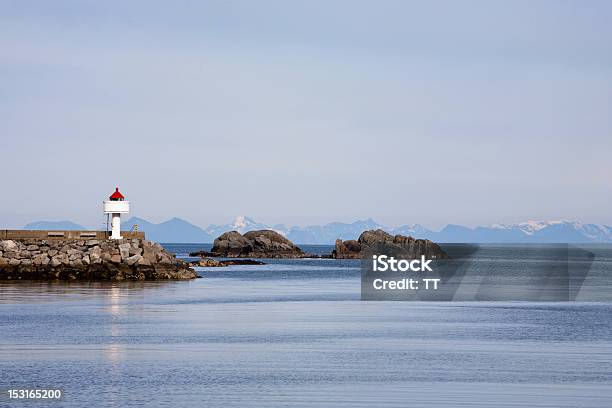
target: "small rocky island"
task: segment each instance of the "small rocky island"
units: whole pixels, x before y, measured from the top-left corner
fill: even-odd
[[[46,240],[42,239],[25,239],[21,240],[0,240],[0,280],[110,280],[114,281],[133,280],[192,279],[198,276],[187,264],[168,252],[159,244],[143,239],[102,240],[94,239],[87,240],[61,239]]]
[[[303,251],[289,240],[277,232],[270,230],[249,231],[243,235],[236,231],[227,232],[215,239],[210,253],[200,253],[206,256],[234,258],[301,258],[305,255]]]
[[[363,232],[357,240],[336,240],[335,248],[332,254],[335,259],[357,259],[363,257],[365,253],[378,247],[387,250],[395,250],[399,251],[409,258],[416,258],[423,255],[428,259],[446,259],[448,256],[439,245],[429,240],[423,239],[416,239],[410,236],[397,235],[393,236],[380,229]]]
[[[220,267],[240,265],[265,265],[265,262],[248,259],[238,259],[220,260],[204,257],[199,260],[190,262],[188,265],[198,267]]]

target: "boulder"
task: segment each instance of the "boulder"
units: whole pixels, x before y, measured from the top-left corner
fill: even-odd
[[[0,242],[0,249],[1,247],[3,251],[16,251],[18,250],[18,246],[16,242],[12,240],[5,240]]]
[[[273,258],[298,258],[305,255],[302,250],[282,235],[272,230],[248,231],[243,235],[236,231],[227,232],[215,239],[211,252],[212,256],[225,257]]]
[[[142,259],[142,256],[138,255],[134,255],[132,256],[131,256],[126,259],[126,263],[131,266],[132,265],[136,264],[138,262]]]
[[[129,243],[125,243],[123,244],[119,244],[118,247],[120,255],[122,260],[126,260],[130,255],[130,250],[131,246]]]

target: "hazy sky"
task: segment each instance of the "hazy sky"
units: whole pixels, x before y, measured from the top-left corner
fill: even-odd
[[[32,220],[67,219],[94,227],[102,222],[101,202],[118,184],[132,202],[132,214],[158,222],[176,215],[200,225],[229,222],[240,213],[268,223],[309,224],[371,217],[386,224],[420,223],[434,228],[450,222],[469,225],[541,219],[568,219],[612,225],[612,2],[606,1],[294,1],[20,1],[0,1],[0,227],[19,227]]]

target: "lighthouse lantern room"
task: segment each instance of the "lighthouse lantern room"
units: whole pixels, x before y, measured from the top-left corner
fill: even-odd
[[[120,218],[121,214],[127,214],[129,211],[129,201],[126,201],[124,196],[120,193],[118,187],[117,187],[114,193],[110,196],[108,200],[103,202],[104,214],[110,214],[112,218],[111,224],[111,228],[112,232],[110,238],[113,239],[121,239],[120,230]]]

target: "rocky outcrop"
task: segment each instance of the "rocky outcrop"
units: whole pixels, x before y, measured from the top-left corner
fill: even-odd
[[[211,256],[226,257],[270,258],[299,258],[304,256],[304,252],[290,241],[277,232],[270,230],[261,230],[248,232],[243,235],[236,231],[227,232],[215,239],[211,252]]]
[[[416,239],[409,236],[397,235],[393,236],[382,230],[379,229],[366,231],[361,234],[357,240],[351,240],[343,241],[339,239],[336,242],[335,249],[332,254],[335,259],[352,259],[361,258],[367,251],[390,252],[388,251],[399,252],[405,257],[414,258],[424,255],[428,259],[441,259],[448,258],[448,255],[444,252],[440,246],[429,240],[421,239]]]
[[[0,280],[14,280],[19,279],[32,280],[49,279],[72,280],[147,280],[170,279],[192,279],[198,276],[184,261],[177,259],[159,244],[146,240],[135,239],[129,240],[93,240],[0,240]]]
[[[234,265],[265,265],[265,263],[263,262],[250,259],[241,259],[223,260],[219,260],[208,258],[203,258],[197,261],[190,262],[190,266],[201,267],[222,267]]]

